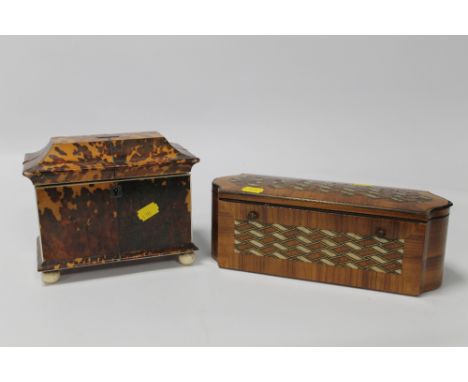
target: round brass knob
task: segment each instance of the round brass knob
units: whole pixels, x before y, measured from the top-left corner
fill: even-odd
[[[258,219],[259,215],[256,211],[251,211],[249,212],[247,217],[250,222],[250,220],[254,220]]]

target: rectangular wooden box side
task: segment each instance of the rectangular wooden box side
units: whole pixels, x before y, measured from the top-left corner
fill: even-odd
[[[219,200],[217,190],[213,194],[213,256],[217,260],[220,267],[268,274],[337,284],[417,296],[435,286],[439,268],[434,268],[430,277],[423,281],[423,273],[429,270],[431,262],[441,264],[441,260],[430,260],[428,264],[425,259],[429,248],[439,248],[438,239],[427,240],[435,228],[429,228],[426,223],[395,220],[377,217],[373,218],[318,212],[311,214],[310,210],[283,208],[268,209],[268,205],[259,205]],[[283,261],[269,257],[263,257],[247,254],[238,255],[234,251],[234,222],[237,217],[246,216],[250,210],[258,211],[262,216],[267,215],[270,223],[279,219],[282,223],[318,226],[327,229],[335,228],[339,231],[355,231],[364,232],[374,228],[377,223],[386,227],[390,234],[399,234],[405,236],[404,275],[387,274],[315,264],[303,263],[295,261]]]
[[[439,288],[442,284],[443,280],[445,253],[448,229],[449,216],[430,220],[427,225],[426,236],[426,242],[421,287],[423,292],[430,291]]]
[[[217,259],[218,245],[218,226],[219,228],[218,217],[219,213],[218,208],[218,195],[219,187],[213,183],[212,188],[212,229],[211,234],[212,232],[211,243],[212,256],[215,260]]]

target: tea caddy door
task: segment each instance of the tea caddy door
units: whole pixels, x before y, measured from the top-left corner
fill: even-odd
[[[144,252],[157,254],[163,252],[194,249],[191,242],[190,199],[190,176],[176,176],[170,177],[118,182],[116,191],[117,209],[119,232],[119,247],[121,256],[126,257]]]

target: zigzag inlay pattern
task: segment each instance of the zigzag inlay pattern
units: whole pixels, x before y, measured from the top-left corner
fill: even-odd
[[[235,252],[241,254],[250,254],[258,256],[266,256],[288,261],[301,261],[307,263],[319,263],[330,266],[346,267],[351,269],[371,271],[401,275],[403,262],[405,239],[388,239],[375,236],[362,236],[352,232],[344,233],[299,226],[288,226],[277,224],[263,224],[257,221],[240,221],[236,220],[234,236]]]
[[[241,186],[264,187],[270,187],[274,189],[287,189],[303,191],[319,192],[323,194],[338,193],[344,196],[351,197],[356,195],[363,196],[373,199],[384,199],[391,200],[395,202],[404,202],[421,203],[430,201],[431,198],[417,191],[390,188],[365,185],[361,185],[338,183],[309,180],[273,178],[250,175],[243,175],[231,178],[232,182]]]

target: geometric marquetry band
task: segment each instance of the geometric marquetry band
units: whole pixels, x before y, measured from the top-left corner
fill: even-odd
[[[324,194],[330,194],[332,193],[339,194],[345,197],[360,196],[364,196],[371,199],[388,200],[396,202],[403,202],[420,203],[430,201],[432,198],[417,191],[374,186],[338,183],[312,180],[288,179],[268,177],[264,177],[253,175],[241,175],[230,179],[230,181],[240,186],[263,187],[269,187],[273,189],[279,189],[294,190],[316,192]]]
[[[287,261],[299,261],[307,263],[317,263],[329,266],[345,267],[358,270],[362,270],[401,275],[402,269],[405,243],[405,239],[387,239],[372,235],[366,236],[361,236],[355,233],[344,233],[299,226],[289,226],[277,224],[263,224],[257,221],[241,221],[235,220],[234,240],[235,250],[237,254],[252,254],[258,256],[265,256]]]

